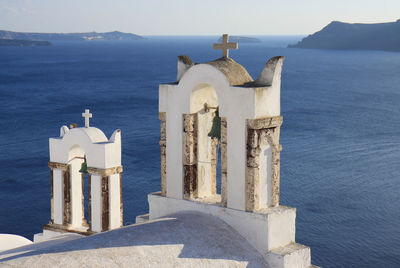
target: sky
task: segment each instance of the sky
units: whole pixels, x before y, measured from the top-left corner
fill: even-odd
[[[143,35],[218,35],[224,33],[240,35],[301,35],[314,33],[333,21],[340,21],[354,23],[367,23],[390,22],[400,19],[400,0],[0,0],[0,30],[5,30],[27,32],[85,32],[92,31],[103,32],[115,30]]]

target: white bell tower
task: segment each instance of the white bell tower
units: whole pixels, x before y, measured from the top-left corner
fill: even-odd
[[[48,166],[51,170],[51,219],[48,225],[44,225],[44,233],[35,235],[35,241],[45,240],[61,233],[70,232],[86,235],[121,227],[123,223],[122,188],[121,143],[121,130],[115,130],[109,140],[100,129],[89,126],[89,119],[93,117],[87,108],[82,115],[85,119],[85,127],[76,127],[73,123],[69,129],[66,125],[61,127],[59,137],[49,139],[50,159]],[[85,218],[84,205],[85,198],[89,203],[88,219]],[[88,180],[88,192],[84,193],[83,184],[84,179]]]
[[[307,267],[311,265],[310,248],[299,244],[295,243],[295,227],[296,209],[280,205],[279,201],[280,189],[280,155],[281,147],[279,140],[282,117],[280,113],[280,98],[281,74],[284,58],[280,56],[272,58],[268,61],[257,79],[253,80],[245,68],[229,57],[229,50],[238,48],[237,44],[229,42],[229,35],[223,35],[222,44],[215,44],[214,48],[223,50],[223,56],[216,60],[196,65],[186,56],[178,56],[178,82],[159,85],[159,117],[161,121],[161,192],[148,194],[149,214],[137,217],[137,222],[153,219],[188,210],[214,215],[227,223],[248,240],[251,245],[262,254],[271,267]],[[221,175],[220,189],[216,189],[216,179],[217,165],[220,165]],[[209,134],[213,126],[215,117],[220,133]],[[220,150],[220,161],[218,161],[218,150]]]

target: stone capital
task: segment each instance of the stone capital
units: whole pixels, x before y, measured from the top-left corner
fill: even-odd
[[[55,169],[59,169],[65,171],[68,169],[68,164],[53,162],[49,161],[51,162],[48,162],[48,165],[51,170]]]
[[[122,173],[123,169],[123,167],[122,166],[119,166],[115,167],[103,169],[90,167],[87,168],[88,173],[93,174],[101,175],[102,177],[106,177],[114,174],[121,173]]]
[[[277,127],[281,126],[283,121],[283,117],[281,116],[275,116],[271,117],[267,117],[255,119],[247,119],[247,122],[248,128],[253,129],[264,129],[268,128]]]

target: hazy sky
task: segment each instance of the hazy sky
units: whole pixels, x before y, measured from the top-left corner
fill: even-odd
[[[317,31],[333,20],[369,23],[394,21],[400,19],[400,0],[196,0],[67,0],[0,0],[0,29],[16,31],[43,32],[61,32],[112,31],[116,30],[144,35],[214,35],[224,33],[254,35],[277,34],[308,34]]]

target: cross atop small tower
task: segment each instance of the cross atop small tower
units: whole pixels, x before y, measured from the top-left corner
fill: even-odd
[[[85,119],[85,127],[88,128],[89,128],[89,118],[92,118],[92,113],[89,113],[89,109],[85,109],[85,113],[82,113],[82,117],[86,118]]]
[[[229,58],[229,49],[238,49],[238,43],[232,42],[227,42],[229,41],[229,37],[228,34],[223,34],[222,41],[222,43],[214,43],[213,46],[214,49],[221,49],[223,52],[223,57]]]

